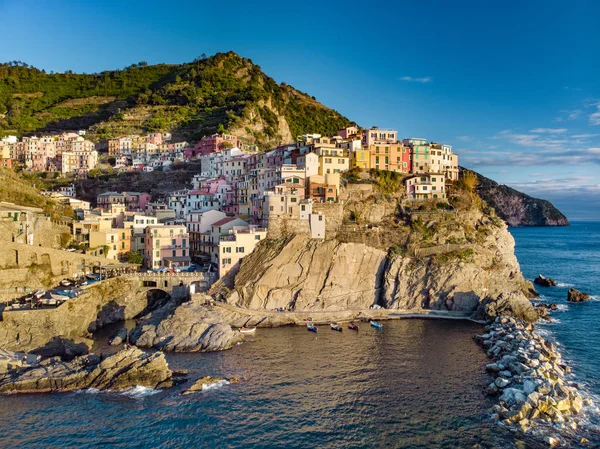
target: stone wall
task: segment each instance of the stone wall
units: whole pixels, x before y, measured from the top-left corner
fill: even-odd
[[[283,238],[293,235],[299,235],[310,236],[310,226],[308,220],[302,220],[287,214],[269,219],[268,226],[268,237],[274,239]],[[326,239],[335,237],[343,222],[343,205],[339,203],[314,203],[312,209],[314,214],[321,212],[325,216],[326,228]]]
[[[79,266],[83,264],[99,264],[116,263],[105,258],[50,248],[16,243],[4,243],[0,252],[0,296],[5,293],[5,289],[27,286],[33,288],[45,288],[56,285],[58,281],[66,277],[71,277],[82,270]]]
[[[28,214],[28,220],[16,221],[4,219],[0,220],[0,243],[26,243],[26,229],[30,233],[34,233],[33,244],[36,246],[48,247],[57,249],[61,247],[61,234],[71,234],[69,226],[52,222],[49,217],[38,215]]]

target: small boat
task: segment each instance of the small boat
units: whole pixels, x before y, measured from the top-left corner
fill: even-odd
[[[253,333],[256,331],[256,327],[249,328],[245,327],[243,327],[239,329],[240,334],[241,333],[248,334]]]
[[[74,285],[72,284],[74,283],[67,279],[63,279],[65,280],[60,281],[60,285],[64,287],[68,287]]]
[[[348,329],[357,331],[359,330],[359,326],[353,322],[352,322],[348,324]]]
[[[307,323],[307,330],[311,332],[317,332],[317,327],[311,323]]]
[[[331,329],[335,331],[342,332],[342,326],[341,326],[336,323],[331,323],[330,325]]]
[[[375,321],[370,321],[370,325],[373,327],[380,329],[383,327],[382,324],[379,323]]]

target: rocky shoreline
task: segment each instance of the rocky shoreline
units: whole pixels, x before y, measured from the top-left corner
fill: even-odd
[[[487,356],[495,361],[486,366],[486,371],[496,378],[486,387],[486,393],[498,398],[498,404],[494,406],[494,417],[505,425],[524,433],[542,436],[548,445],[553,446],[564,444],[586,444],[587,438],[577,431],[583,425],[585,408],[593,406],[592,400],[583,397],[578,385],[567,378],[571,371],[563,360],[556,346],[543,338],[537,333],[533,324],[528,324],[511,317],[497,317],[493,322],[485,327],[486,333],[473,337],[487,352]]]
[[[164,354],[159,352],[153,353],[146,353],[135,347],[131,347],[122,350],[106,358],[91,354],[77,357],[69,361],[65,361],[58,357],[46,358],[36,365],[12,370],[0,376],[0,394],[65,392],[90,389],[118,391],[141,386],[154,389],[160,389],[172,387],[179,381],[178,376],[169,367]]]

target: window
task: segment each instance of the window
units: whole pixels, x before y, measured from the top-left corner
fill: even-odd
[[[236,247],[236,253],[244,253],[245,248],[243,247]]]
[[[260,240],[260,235],[255,235],[255,240]]]
[[[389,147],[386,146],[385,149],[385,153],[388,154],[389,152]]]
[[[304,211],[305,211],[305,205],[301,205],[301,210]]]
[[[275,210],[274,209],[273,206],[270,206],[269,209],[271,211]]]
[[[323,221],[323,216],[321,215],[319,215],[319,221]]]
[[[160,240],[157,239],[156,242],[156,248],[160,248]]]
[[[176,245],[176,239],[172,239],[171,245],[174,246]]]
[[[377,145],[376,147],[376,153],[379,153],[380,151],[380,149]]]
[[[376,164],[379,164],[379,156],[376,156]]]
[[[295,197],[293,197],[289,200],[291,200],[291,202],[297,202],[297,198]]]

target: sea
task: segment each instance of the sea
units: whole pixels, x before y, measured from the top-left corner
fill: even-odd
[[[483,369],[488,359],[471,337],[483,329],[476,323],[417,319],[385,322],[381,331],[363,324],[358,332],[345,329],[340,333],[321,326],[317,335],[300,328],[261,329],[230,351],[202,354],[167,354],[170,367],[189,370],[191,380],[205,376],[240,377],[240,384],[222,382],[216,387],[196,394],[181,396],[186,384],[164,391],[139,388],[112,393],[93,391],[73,393],[0,397],[0,448],[307,448],[547,448],[538,436],[521,435],[499,424],[490,417],[494,401],[483,394],[483,387],[491,380]],[[516,241],[516,253],[526,278],[534,279],[539,273],[559,281],[559,287],[538,289],[542,295],[540,301],[559,304],[559,310],[553,313],[554,322],[538,325],[539,331],[559,345],[564,356],[574,369],[574,379],[590,397],[600,396],[600,286],[600,223],[574,223],[568,228],[511,228]],[[567,304],[566,297],[570,285],[594,296],[585,304]],[[106,328],[98,336],[95,351],[107,351],[106,339],[114,329]],[[587,419],[591,428],[599,424],[594,411]],[[587,447],[599,447],[600,438],[591,441]]]

